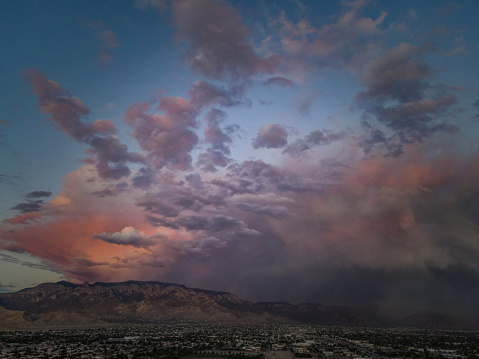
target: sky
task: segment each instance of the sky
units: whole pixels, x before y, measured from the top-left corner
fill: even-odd
[[[0,3],[0,148],[0,291],[14,291],[48,281],[97,282],[154,280],[229,292],[252,301],[282,301],[397,308],[412,310],[459,307],[478,311],[479,293],[479,69],[479,29],[477,25],[479,2],[417,1],[182,0],[20,1]]]

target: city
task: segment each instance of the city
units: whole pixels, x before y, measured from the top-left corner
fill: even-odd
[[[283,325],[249,324],[228,324],[194,323],[184,322],[150,326],[112,327],[95,328],[18,331],[8,331],[0,332],[0,358],[90,358],[101,359],[105,358],[130,359],[136,358],[191,359],[237,359],[242,358],[257,359],[323,358],[477,358],[479,351],[479,332],[418,330],[408,329],[392,329]]]

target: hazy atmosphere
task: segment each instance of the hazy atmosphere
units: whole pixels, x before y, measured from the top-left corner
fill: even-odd
[[[0,5],[0,46],[2,50],[0,73],[0,291],[16,291],[42,282],[65,280],[81,283],[152,280],[231,292],[250,301],[277,300],[345,305],[394,307],[416,310],[457,306],[466,310],[478,310],[479,296],[479,34],[477,1],[254,1],[175,0],[29,1],[3,1]]]

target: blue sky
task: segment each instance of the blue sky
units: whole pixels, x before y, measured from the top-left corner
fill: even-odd
[[[438,306],[437,295],[447,302],[478,299],[479,268],[475,260],[479,247],[477,144],[479,114],[477,2],[286,1],[134,0],[126,1],[3,2],[0,6],[0,45],[2,49],[0,113],[0,168],[0,265],[2,290],[16,290],[45,281],[116,281],[142,279],[177,282],[191,286],[230,291],[252,300],[281,300],[386,306],[400,302],[415,308]],[[405,278],[414,284],[404,287]]]

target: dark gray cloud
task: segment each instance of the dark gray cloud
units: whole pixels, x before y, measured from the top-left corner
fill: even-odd
[[[222,167],[226,167],[232,160],[228,157],[231,152],[228,144],[232,142],[231,137],[220,128],[220,123],[226,120],[226,113],[217,109],[211,109],[205,116],[205,120],[207,124],[204,131],[205,137],[204,141],[211,144],[211,148],[209,148],[198,156],[197,166],[205,171],[215,172],[217,166]]]
[[[271,165],[260,160],[254,161],[245,161],[239,164],[234,164],[230,166],[230,173],[227,178],[232,179],[234,185],[238,180],[243,180],[249,183],[245,193],[258,193],[270,191],[274,192],[279,191],[286,191],[294,193],[315,192],[323,192],[323,183],[305,178],[298,173],[290,171],[284,168]],[[242,189],[241,185],[238,187],[233,185],[231,188]],[[217,180],[214,184],[221,184]]]
[[[0,253],[0,261],[3,261],[16,264],[22,265],[30,268],[49,271],[60,274],[64,274],[63,273],[46,264],[40,263],[36,263],[22,260],[4,253]]]
[[[266,86],[270,86],[272,85],[280,87],[293,87],[293,82],[290,80],[286,78],[282,77],[273,77],[263,81],[263,83],[262,84]]]
[[[236,195],[234,194],[239,194],[255,192],[253,182],[245,179],[238,179],[234,181],[227,181],[219,179],[214,179],[210,181],[210,184],[214,185],[226,190],[229,196]]]
[[[278,124],[269,123],[260,127],[257,137],[252,140],[252,145],[254,149],[263,148],[280,148],[284,147],[287,143],[288,132],[284,127]]]
[[[248,30],[242,23],[238,12],[224,2],[211,0],[179,0],[173,4],[176,32],[178,38],[186,43],[187,48],[184,54],[185,61],[196,71],[201,75],[217,79],[232,80],[243,80],[260,73],[270,73],[277,67],[279,60],[275,57],[262,58],[257,55],[247,39]]]
[[[312,25],[306,18],[296,23],[288,20],[284,11],[273,23],[280,29],[282,50],[286,53],[285,65],[289,70],[302,72],[306,70],[331,68],[336,69],[345,69],[355,72],[359,71],[365,63],[376,55],[381,49],[380,35],[384,32],[379,29],[387,14],[383,11],[376,19],[361,17],[359,12],[366,2],[360,1],[354,2],[343,2],[344,9],[338,17],[336,21],[330,24],[325,24],[317,28]]]
[[[477,114],[473,116],[472,120],[475,122],[479,121],[479,113],[477,113]],[[473,104],[474,107],[479,108],[479,95],[478,93],[478,98]]]
[[[260,160],[248,160],[250,161],[245,161],[239,164],[233,164],[230,169],[231,175],[236,181],[240,178],[245,180],[255,185],[254,189],[259,190],[270,184],[275,184],[281,182],[285,176],[283,169],[266,163]]]
[[[158,192],[146,194],[136,202],[136,205],[143,208],[149,214],[160,215],[164,217],[179,217],[182,211],[192,211],[196,212],[200,211],[206,206],[212,209],[217,209],[226,205],[224,197],[214,192],[210,193],[205,189],[202,183],[203,191],[198,193],[196,188],[186,187],[169,186]]]
[[[479,92],[478,95],[478,99],[473,103],[473,107],[474,106],[479,108]]]
[[[368,121],[363,121],[362,125],[365,130],[365,134],[361,137],[359,143],[365,154],[369,154],[374,152],[378,147],[383,147],[388,145],[387,140],[386,134],[375,126],[371,125]],[[397,150],[399,150],[399,155],[402,151],[401,147]]]
[[[11,208],[11,209],[20,211],[22,213],[26,213],[39,211],[42,208],[43,204],[43,200],[29,200],[26,202],[18,203],[18,204],[12,207]]]
[[[157,197],[161,196],[149,195],[147,194],[144,198],[137,202],[136,205],[144,208],[148,212],[153,214],[157,214],[161,215],[165,217],[177,217],[181,211],[179,209],[163,200]]]
[[[434,50],[429,47],[420,47],[407,43],[403,43],[390,51],[385,55],[369,62],[360,78],[360,83],[367,88],[356,95],[358,106],[364,110],[362,123],[365,133],[360,142],[363,146],[365,153],[370,153],[374,150],[381,150],[385,155],[398,156],[402,154],[404,145],[416,143],[438,132],[453,132],[457,130],[456,126],[441,119],[447,115],[452,116],[457,100],[454,95],[445,93],[440,87],[432,87],[427,81],[433,74],[433,70],[422,60],[421,55]]]
[[[189,185],[194,188],[199,190],[200,189],[203,187],[203,183],[200,175],[195,173],[189,175],[185,178]]]
[[[14,186],[18,184],[20,179],[21,179],[21,174],[13,175],[13,176],[0,173],[0,183],[6,184]]]
[[[128,162],[133,163],[145,163],[145,157],[138,153],[133,153],[128,151],[128,147],[124,144],[115,136],[106,136],[102,137],[98,136],[94,136],[88,140],[88,143],[91,147],[86,151],[90,156],[90,162],[95,164],[99,177],[111,179],[118,179],[130,175],[131,171],[127,164]]]
[[[301,116],[303,117],[307,117],[310,115],[312,107],[313,106],[316,99],[314,94],[306,94],[301,98],[297,101],[296,108],[297,113]]]
[[[229,154],[229,148],[225,147],[225,143],[231,143],[232,141],[231,137],[223,131],[220,127],[220,123],[225,121],[227,117],[226,113],[220,110],[216,109],[211,109],[205,116],[205,122],[208,124],[204,131],[205,137],[205,142],[213,144],[213,146],[218,146],[215,149],[221,150],[227,154]]]
[[[136,0],[135,3],[135,7],[136,7],[142,10],[146,10],[149,8],[153,8],[160,12],[164,11],[167,7],[167,4],[165,0]]]
[[[363,101],[379,103],[383,103],[390,100],[395,100],[401,103],[405,103],[422,100],[424,91],[430,85],[424,81],[433,75],[433,70],[419,57],[428,50],[408,43],[403,43],[388,52],[385,56],[376,58],[368,63],[360,77],[360,84],[366,87],[366,91],[360,92],[357,96],[358,101],[363,102]]]
[[[52,192],[42,191],[34,191],[28,193],[25,197],[27,201],[19,203],[9,209],[16,210],[23,214],[27,213],[36,212],[40,211],[43,207],[44,201],[40,199],[30,199],[33,198],[39,198],[51,196]]]
[[[341,140],[345,137],[345,133],[338,133],[326,131],[314,130],[307,135],[303,138],[298,139],[284,148],[283,153],[289,155],[293,157],[298,157],[305,154],[306,152],[315,147],[323,145],[327,145],[333,142]]]
[[[242,210],[242,211],[249,212],[257,214],[264,214],[269,216],[273,218],[279,219],[283,218],[288,215],[289,211],[286,207],[278,205],[264,205],[264,206],[257,204],[253,204],[244,202],[236,203],[236,207]]]
[[[136,188],[148,189],[149,187],[155,183],[155,181],[157,173],[152,169],[148,167],[141,167],[132,179],[132,185]]]
[[[159,222],[162,226],[174,229],[184,229],[188,231],[205,231],[211,233],[216,233],[220,232],[234,238],[238,236],[253,236],[259,233],[251,229],[242,221],[233,217],[222,215],[215,215],[211,217],[201,216],[187,216],[181,217],[173,221],[166,220],[162,220]]]
[[[220,150],[214,150],[213,148],[209,148],[198,156],[198,160],[196,164],[201,170],[208,172],[213,172],[217,171],[217,167],[225,167],[232,162],[232,159],[225,155],[225,152]]]
[[[228,107],[241,106],[239,105],[251,106],[251,102],[245,95],[247,88],[246,84],[237,85],[233,85],[228,88],[217,86],[206,80],[200,80],[193,83],[190,90],[188,90],[188,96],[192,105],[198,108],[210,107],[211,106]]]
[[[273,103],[273,101],[269,100],[259,100],[259,103],[263,106],[271,106]]]
[[[4,284],[0,283],[0,293],[5,292],[13,292],[16,287],[15,285],[11,284]]]
[[[116,196],[121,193],[125,192],[128,188],[128,183],[124,182],[121,182],[114,185],[110,186],[109,186],[101,190],[92,192],[90,194],[94,195],[101,198],[112,196]]]
[[[29,192],[26,196],[26,198],[35,198],[48,197],[52,195],[52,192],[48,191],[31,191],[33,192]]]

